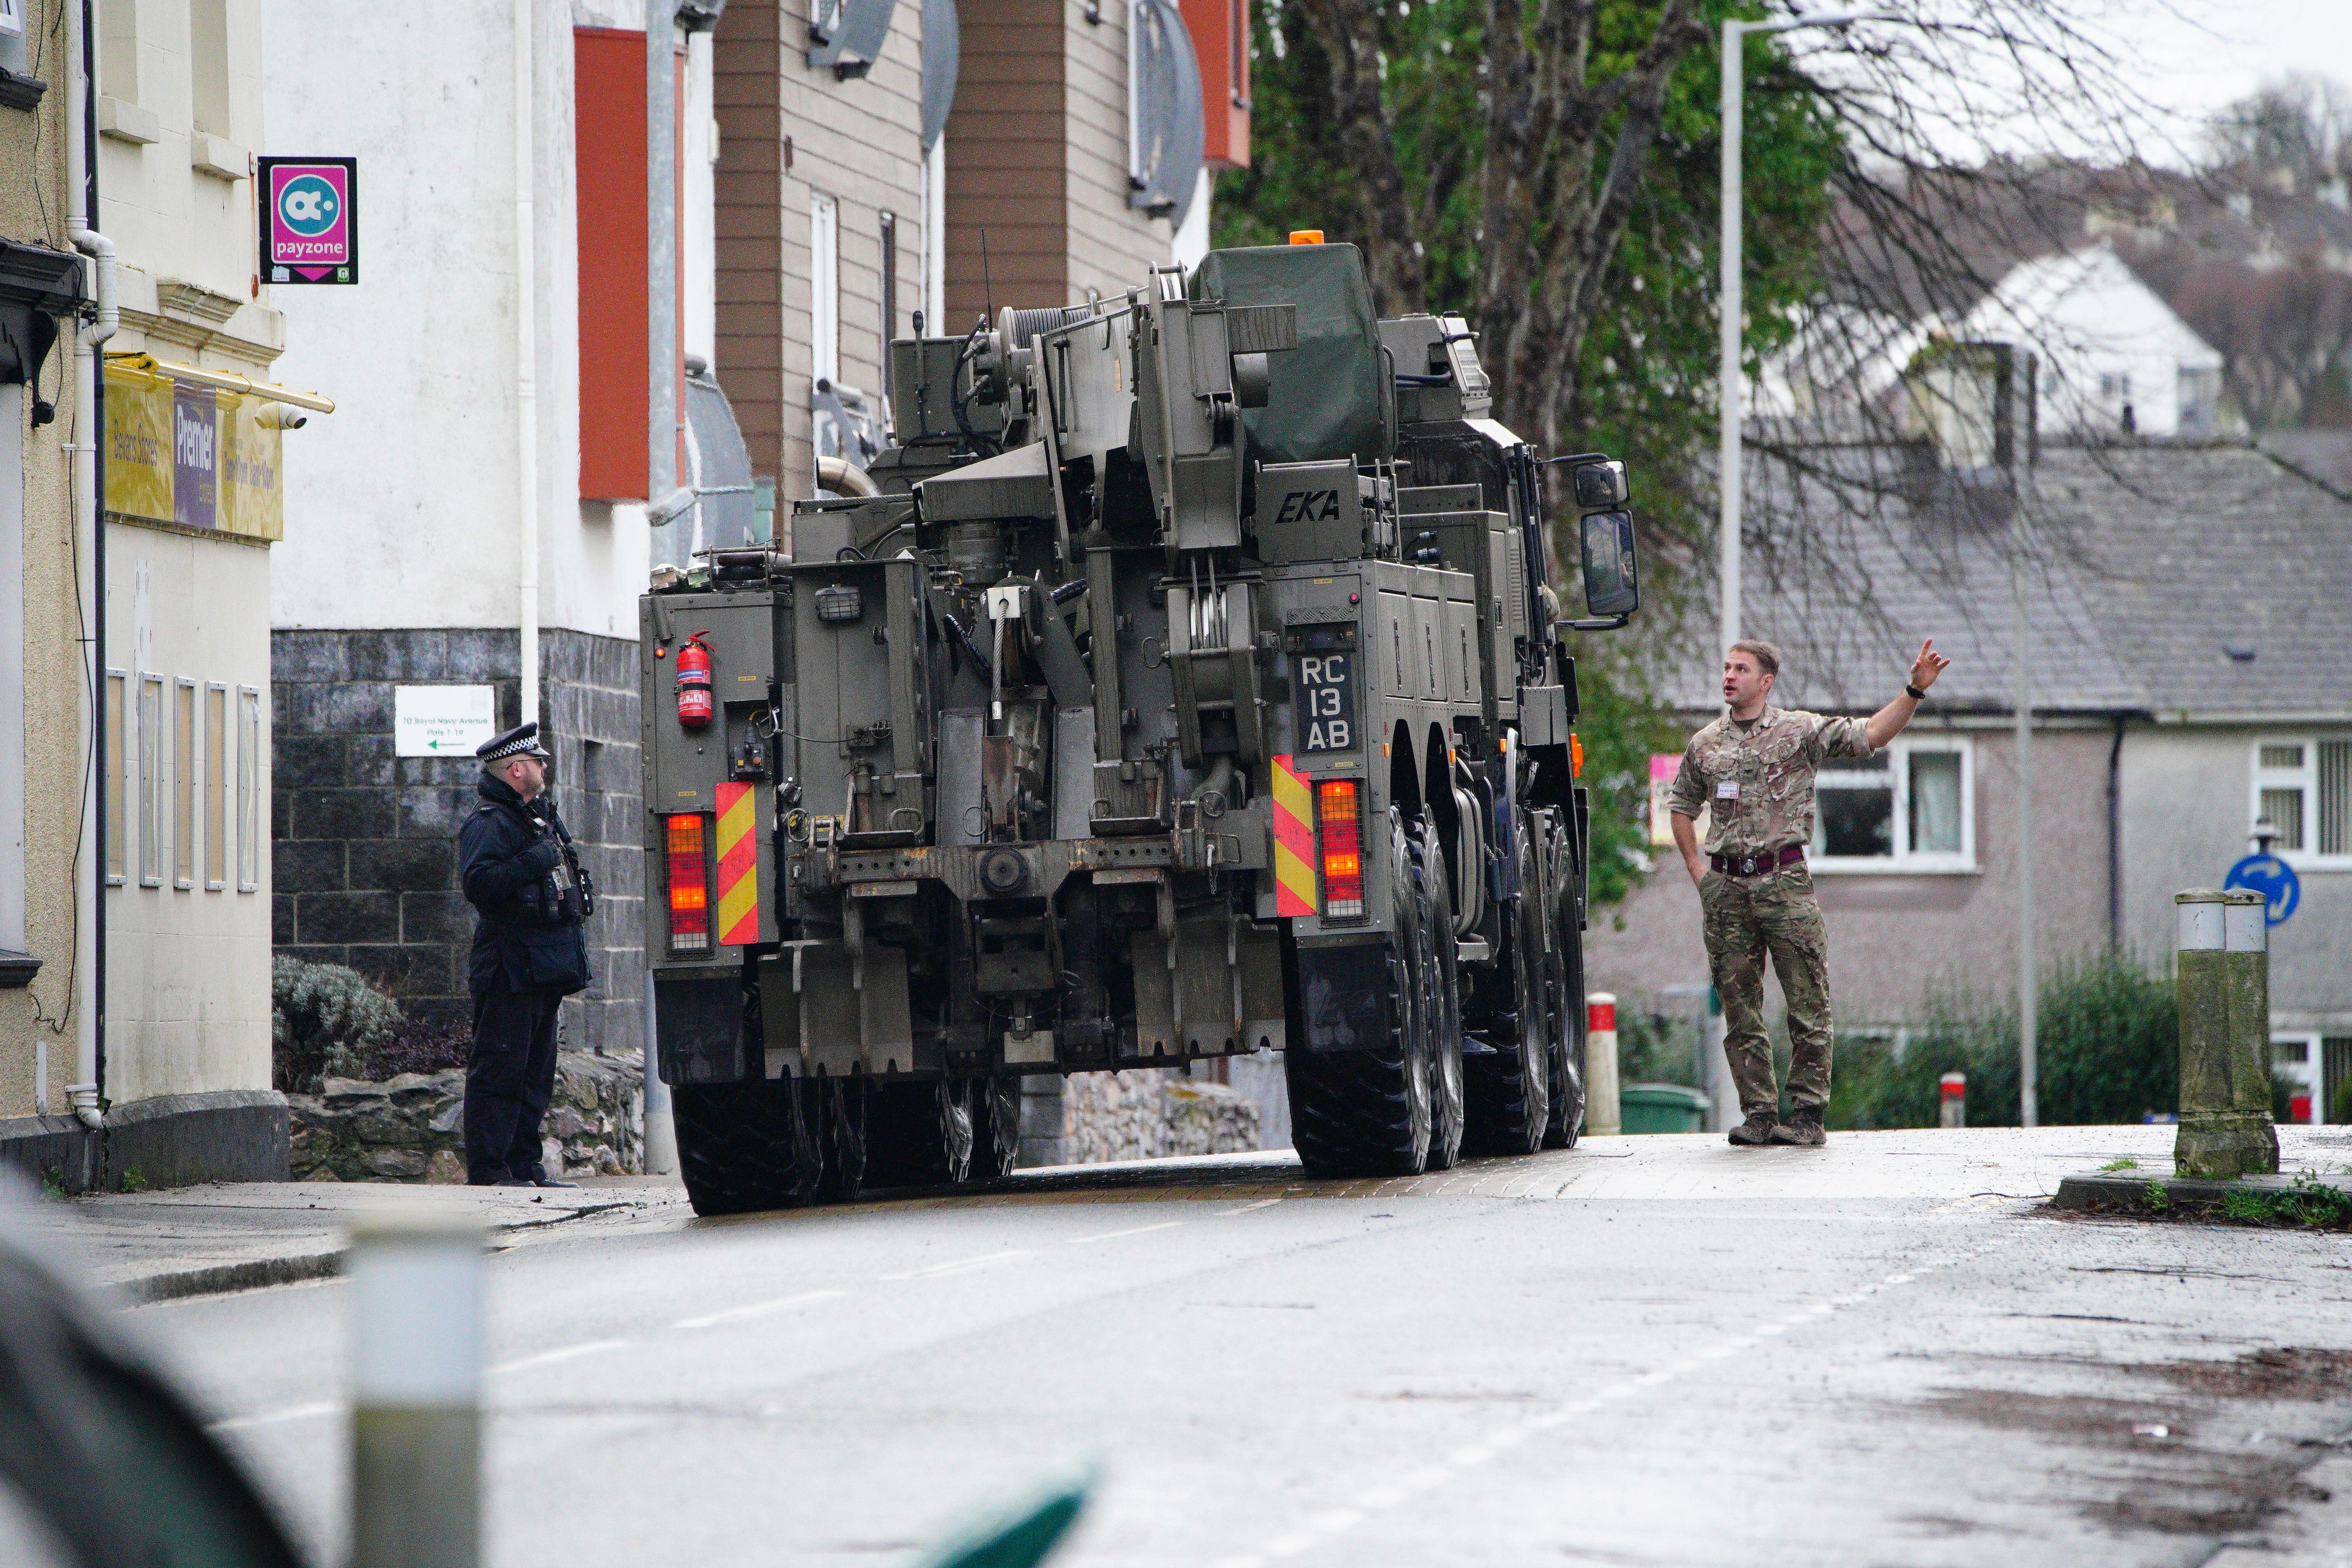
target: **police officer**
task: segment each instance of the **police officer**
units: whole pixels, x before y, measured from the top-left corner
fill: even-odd
[[[540,1124],[551,1095],[557,1056],[557,1020],[561,999],[590,983],[583,926],[593,893],[545,786],[550,754],[539,745],[537,723],[525,723],[477,748],[486,768],[478,786],[480,803],[459,834],[460,885],[479,915],[468,968],[477,1021],[467,1067],[464,1127],[468,1181],[473,1184],[571,1186],[548,1175],[542,1162]]]
[[[1690,742],[1669,798],[1673,835],[1700,896],[1710,972],[1726,1019],[1724,1047],[1746,1120],[1728,1134],[1733,1145],[1824,1144],[1833,1041],[1824,928],[1804,858],[1815,826],[1815,770],[1828,757],[1868,758],[1900,733],[1949,661],[1924,642],[1904,692],[1866,720],[1781,710],[1766,703],[1782,662],[1773,644],[1750,638],[1734,643],[1723,664],[1722,693],[1728,712],[1698,731]],[[1787,1088],[1792,1107],[1782,1125],[1763,1009],[1763,971],[1768,953],[1786,1000],[1792,1051]],[[1694,823],[1703,809],[1712,814],[1703,858]]]

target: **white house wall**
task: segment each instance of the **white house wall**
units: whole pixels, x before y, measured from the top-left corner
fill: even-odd
[[[2285,724],[2257,729],[2140,726],[2129,732],[2123,754],[2125,922],[2127,940],[2153,963],[2165,963],[2176,942],[2175,893],[2188,889],[2220,887],[2230,867],[2250,852],[2252,750],[2258,736],[2290,737],[2309,732],[2306,727]],[[2287,922],[2271,931],[2271,1005],[2275,1018],[2332,1032],[2352,1031],[2352,871],[2303,871],[2301,906]]]

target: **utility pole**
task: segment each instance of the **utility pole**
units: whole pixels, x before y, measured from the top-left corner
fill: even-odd
[[[2038,1127],[2038,991],[2032,884],[2032,689],[2030,656],[2031,622],[2026,605],[2027,529],[2024,507],[2012,497],[2011,578],[2015,634],[2015,723],[2018,884],[2021,1118],[2023,1128]]]
[[[1727,658],[1730,645],[1742,636],[1742,569],[1741,552],[1743,391],[1743,271],[1744,235],[1743,174],[1744,37],[1814,26],[1842,26],[1863,21],[1900,21],[1906,18],[1884,10],[1801,16],[1773,22],[1725,21],[1722,25],[1720,75],[1720,275],[1718,401],[1719,405],[1719,506],[1720,652]]]
[[[656,508],[677,488],[677,333],[676,28],[676,0],[646,0],[648,291],[648,522]],[[643,983],[645,1168],[649,1174],[675,1174],[677,1163],[670,1100],[659,1075],[656,1001],[649,951]],[[650,540],[660,532],[658,525],[649,529],[648,569],[652,565]]]

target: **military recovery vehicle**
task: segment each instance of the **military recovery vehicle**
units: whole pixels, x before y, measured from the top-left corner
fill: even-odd
[[[1589,846],[1574,670],[1559,632],[1623,626],[1639,597],[1624,465],[1598,453],[1546,459],[1495,421],[1473,334],[1454,316],[1377,319],[1360,252],[1343,244],[1213,251],[1190,279],[1170,268],[1123,298],[1065,309],[1006,310],[961,336],[900,340],[890,350],[896,442],[838,495],[794,503],[788,541],[707,552],[642,600],[648,935],[659,1047],[687,1185],[703,1214],[846,1198],[867,1187],[993,1179],[1013,1164],[1021,1076],[1151,1068],[1271,1048],[1284,1053],[1297,1149],[1309,1174],[1402,1174],[1574,1142],[1583,1121],[1581,961]],[[1569,468],[1589,617],[1563,623],[1546,576],[1543,464]]]

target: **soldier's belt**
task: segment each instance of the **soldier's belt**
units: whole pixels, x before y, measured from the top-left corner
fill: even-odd
[[[1747,856],[1716,854],[1709,857],[1712,868],[1721,874],[1741,877],[1759,876],[1803,860],[1805,857],[1805,847],[1793,844]]]

